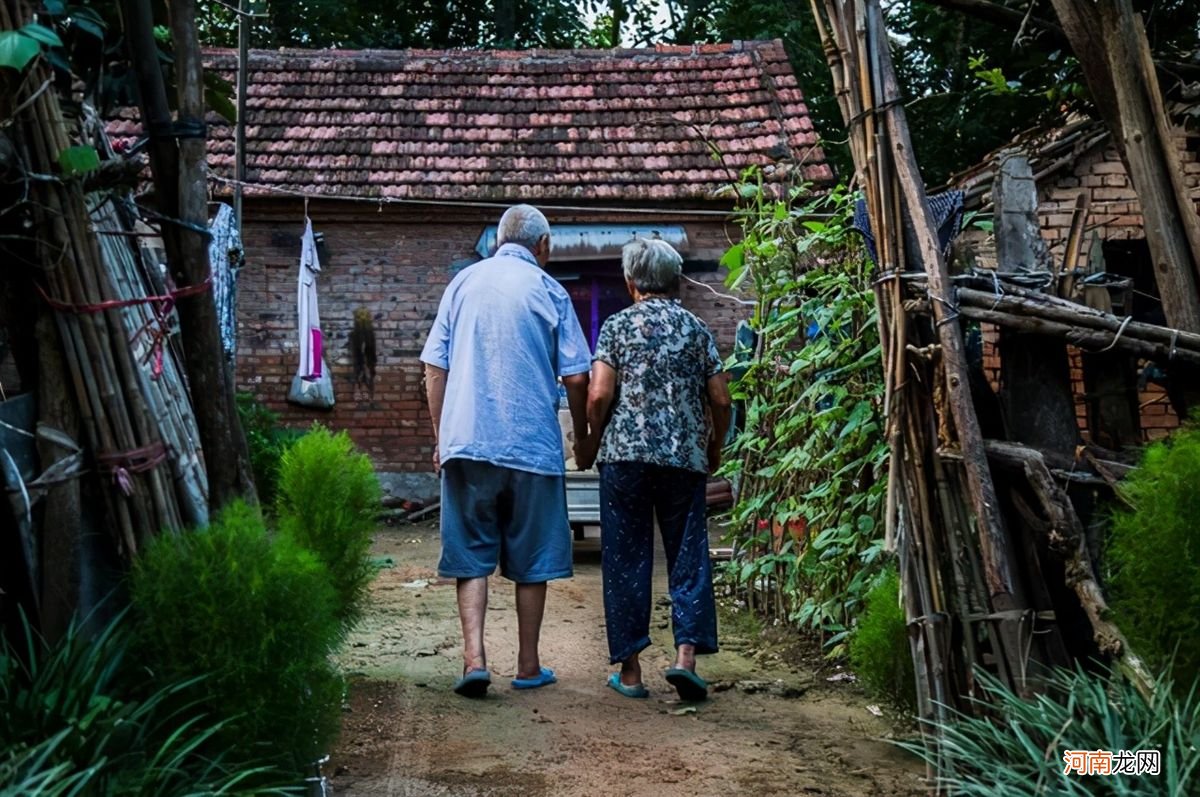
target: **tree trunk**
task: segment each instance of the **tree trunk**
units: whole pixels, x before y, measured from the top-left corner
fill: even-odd
[[[516,33],[516,0],[494,0],[494,16],[495,30],[494,45],[498,47],[509,48],[515,47]]]
[[[153,20],[148,0],[122,0],[126,37],[138,84],[144,130],[150,137],[149,151],[156,195],[161,215],[179,222],[163,221],[162,235],[176,289],[202,285],[210,276],[205,228],[207,224],[203,78],[195,21],[195,0],[179,0],[170,4],[174,61],[178,87],[178,122],[173,125],[154,39]],[[212,291],[205,290],[177,301],[187,374],[208,474],[210,507],[215,511],[236,498],[255,499],[246,443],[235,407],[233,384],[225,369]]]

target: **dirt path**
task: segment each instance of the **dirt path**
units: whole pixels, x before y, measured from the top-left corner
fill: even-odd
[[[890,727],[865,709],[868,702],[856,688],[783,663],[728,622],[721,630],[722,653],[702,658],[699,670],[718,690],[707,703],[694,707],[681,704],[660,673],[670,663],[671,645],[667,607],[656,602],[652,647],[642,657],[651,699],[636,702],[605,688],[607,666],[597,546],[591,540],[577,545],[575,578],[551,584],[542,644],[543,663],[557,670],[559,684],[522,693],[507,686],[515,667],[515,624],[511,584],[493,578],[487,632],[493,687],[487,700],[469,701],[449,691],[462,666],[453,582],[439,582],[434,573],[439,546],[435,523],[384,530],[376,537],[375,554],[393,560],[375,582],[372,612],[351,639],[341,661],[353,678],[342,737],[329,768],[336,794],[425,796],[494,795],[589,797],[593,795],[921,795],[922,765],[882,740]],[[659,572],[656,596],[665,594],[665,573]]]

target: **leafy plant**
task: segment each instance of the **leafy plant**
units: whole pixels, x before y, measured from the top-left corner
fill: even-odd
[[[21,71],[35,58],[43,52],[43,47],[61,47],[62,43],[57,34],[52,30],[36,23],[29,23],[18,30],[0,31],[0,67]]]
[[[270,767],[253,764],[212,743],[226,721],[200,709],[186,697],[198,681],[147,684],[145,674],[127,654],[131,637],[127,620],[122,614],[92,637],[73,623],[58,642],[49,645],[25,622],[22,649],[6,643],[0,651],[0,795],[114,794],[153,797],[203,793],[238,793],[253,785],[255,793],[281,793],[272,783],[286,782],[284,774]]]
[[[1195,532],[1194,520],[1200,513],[1200,429],[1192,423],[1175,432],[1169,439],[1147,446],[1140,465],[1122,483],[1122,493],[1136,508],[1115,511],[1106,554],[1108,581],[1115,618],[1137,652],[1161,667],[1173,661],[1175,675],[1185,684],[1200,677],[1200,545]]]
[[[731,515],[732,538],[739,553],[728,572],[748,589],[751,600],[765,590],[764,608],[789,621],[825,633],[832,653],[842,653],[850,622],[882,566],[880,520],[885,489],[881,474],[888,453],[881,422],[883,383],[878,330],[868,260],[850,224],[854,196],[842,188],[799,205],[765,198],[758,175],[751,171],[738,192],[750,198],[741,218],[744,236],[725,256],[729,286],[752,285],[757,302],[751,324],[759,336],[758,354],[747,362],[731,361],[730,370],[745,370],[732,386],[733,396],[744,405],[745,423],[726,458],[724,473],[740,481],[739,499]]]
[[[203,709],[230,719],[219,735],[221,743],[240,746],[248,756],[277,758],[297,772],[327,747],[339,728],[342,682],[329,657],[341,637],[336,614],[337,598],[325,566],[286,535],[269,536],[259,512],[241,502],[227,507],[210,526],[193,532],[155,537],[135,563],[131,579],[131,598],[138,622],[136,645],[138,660],[161,682],[206,676],[194,691]]]
[[[916,709],[915,677],[904,610],[899,603],[900,593],[899,575],[894,568],[888,568],[866,597],[864,611],[858,618],[849,646],[849,658],[855,672],[870,692],[900,708],[912,712]]]
[[[1079,669],[1054,671],[1043,692],[1029,698],[1015,694],[986,671],[976,671],[982,691],[975,715],[956,712],[927,736],[936,749],[911,740],[897,744],[939,765],[938,785],[949,793],[970,797],[1058,795],[1065,797],[1183,797],[1195,794],[1200,763],[1200,700],[1195,686],[1179,698],[1165,679],[1159,682],[1153,701],[1147,702],[1127,680],[1105,673],[1096,674]],[[1083,777],[1076,773],[1065,774],[1065,751],[1113,751],[1156,750],[1160,756],[1159,775],[1112,775],[1101,777]]]
[[[238,412],[246,437],[255,484],[261,504],[268,508],[274,508],[280,464],[285,451],[302,436],[302,432],[281,425],[279,415],[262,404],[251,393],[239,393],[236,398]]]
[[[281,532],[312,552],[328,567],[338,599],[337,614],[347,627],[360,616],[375,569],[371,564],[368,555],[381,504],[381,490],[370,459],[356,450],[346,431],[335,433],[315,423],[310,430],[284,453],[278,482],[277,523]]]

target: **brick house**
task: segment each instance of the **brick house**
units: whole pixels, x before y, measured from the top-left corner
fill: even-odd
[[[1051,259],[1068,270],[1076,267],[1084,273],[1103,271],[1128,283],[1121,303],[1113,305],[1112,312],[1139,320],[1165,325],[1146,240],[1140,204],[1106,125],[1093,120],[1081,118],[1055,130],[1025,134],[1012,145],[1028,153],[1038,187],[1038,217]],[[1138,363],[1140,420],[1143,440],[1159,439],[1180,424],[1162,385]],[[1186,187],[1200,213],[1200,132],[1179,127],[1175,138]],[[954,186],[964,190],[966,210],[983,210],[989,202],[994,163],[990,159],[953,179]],[[994,249],[987,235],[976,229],[963,233],[965,256],[981,267],[995,267]],[[1081,431],[1087,436],[1088,408],[1079,349],[1069,348],[1077,417]],[[1081,195],[1087,195],[1088,203],[1084,240],[1075,262],[1065,263],[1075,205]],[[999,389],[1000,363],[995,345],[996,329],[984,327],[984,370],[994,388]]]
[[[237,383],[298,427],[318,420],[349,432],[391,482],[389,490],[414,496],[429,488],[432,442],[418,357],[440,297],[454,270],[488,255],[502,208],[520,201],[539,205],[555,227],[551,270],[571,292],[585,332],[593,341],[603,319],[627,303],[619,266],[619,247],[635,234],[664,236],[686,257],[682,302],[710,324],[726,354],[746,308],[722,294],[719,258],[738,231],[731,218],[731,182],[749,165],[761,167],[772,190],[803,181],[825,183],[832,177],[780,41],[631,50],[492,52],[253,52],[249,61],[247,183],[243,228],[246,262],[239,285]],[[332,412],[320,413],[288,405],[284,399],[297,365],[296,293],[299,241],[306,209],[321,239],[320,311],[338,401]],[[353,385],[352,361],[347,346],[356,308],[369,311],[377,338],[378,368],[373,395]],[[233,131],[227,126],[210,127],[210,158],[218,200],[233,172]],[[231,75],[237,66],[231,52],[210,53],[211,65]]]

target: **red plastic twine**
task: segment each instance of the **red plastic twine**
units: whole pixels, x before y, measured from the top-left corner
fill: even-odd
[[[51,308],[57,311],[80,315],[101,313],[110,310],[127,308],[142,305],[150,305],[153,309],[154,317],[133,333],[129,341],[131,345],[144,333],[151,334],[151,346],[145,359],[153,358],[152,379],[157,380],[163,371],[163,347],[169,332],[167,321],[177,299],[200,295],[211,288],[211,275],[202,282],[174,290],[167,294],[116,300],[108,300],[92,304],[79,304],[63,302],[50,297],[40,285],[35,285],[38,292]]]
[[[111,472],[114,484],[127,496],[132,495],[134,487],[132,474],[146,473],[166,460],[168,453],[166,446],[160,441],[141,448],[123,452],[111,452],[98,454],[96,458],[98,463]]]

